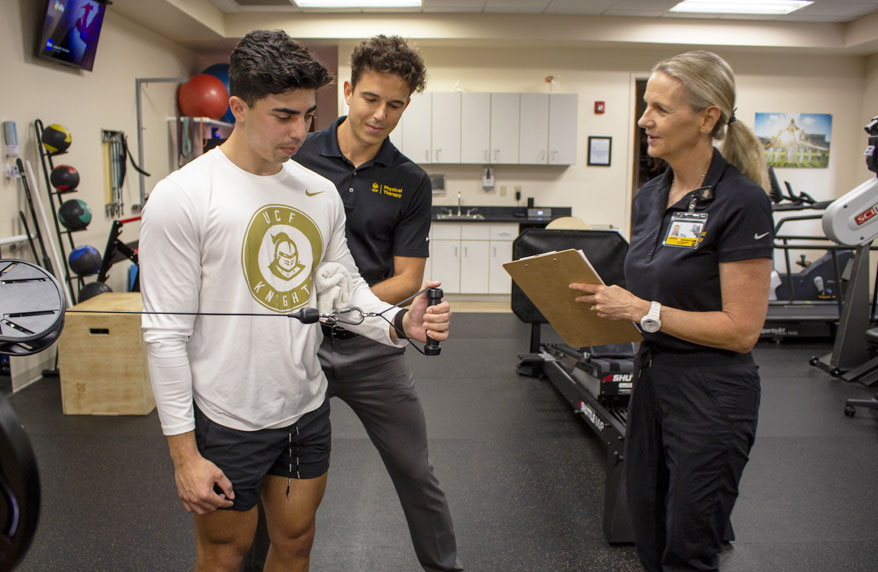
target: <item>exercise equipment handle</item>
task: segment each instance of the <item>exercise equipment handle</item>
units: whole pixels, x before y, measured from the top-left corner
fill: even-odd
[[[439,304],[443,298],[443,290],[440,288],[429,288],[426,293],[428,302],[428,307]],[[427,340],[424,349],[424,354],[430,356],[439,355],[441,351],[440,342],[431,338],[427,334]]]
[[[310,307],[304,307],[298,311],[287,315],[290,317],[298,320],[304,324],[310,324],[318,322],[320,318],[320,313],[316,308]]]

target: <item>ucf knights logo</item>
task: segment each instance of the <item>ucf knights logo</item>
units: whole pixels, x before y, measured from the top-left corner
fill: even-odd
[[[311,290],[311,279],[316,261],[321,259],[323,246],[321,234],[313,220],[300,210],[283,205],[268,205],[256,212],[250,221],[245,235],[242,254],[243,270],[252,296],[261,304],[270,310],[286,313],[305,305],[309,301]]]

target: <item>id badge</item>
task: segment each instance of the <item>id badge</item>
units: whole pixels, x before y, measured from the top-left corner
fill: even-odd
[[[708,218],[708,213],[704,212],[687,212],[674,215],[671,219],[667,234],[663,243],[666,246],[691,249],[697,249],[703,238],[704,232],[704,228]]]

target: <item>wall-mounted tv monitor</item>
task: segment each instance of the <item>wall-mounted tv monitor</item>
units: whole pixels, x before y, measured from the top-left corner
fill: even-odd
[[[40,40],[37,52],[39,57],[91,71],[93,66],[106,6],[106,0],[48,0],[42,24]]]

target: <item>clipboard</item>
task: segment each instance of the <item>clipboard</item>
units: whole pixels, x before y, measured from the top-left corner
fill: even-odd
[[[566,343],[572,347],[582,347],[642,341],[641,333],[632,322],[601,318],[586,304],[574,302],[580,293],[569,288],[569,284],[574,282],[600,284],[604,283],[581,250],[569,249],[524,258],[503,264],[505,270],[550,323]]]

